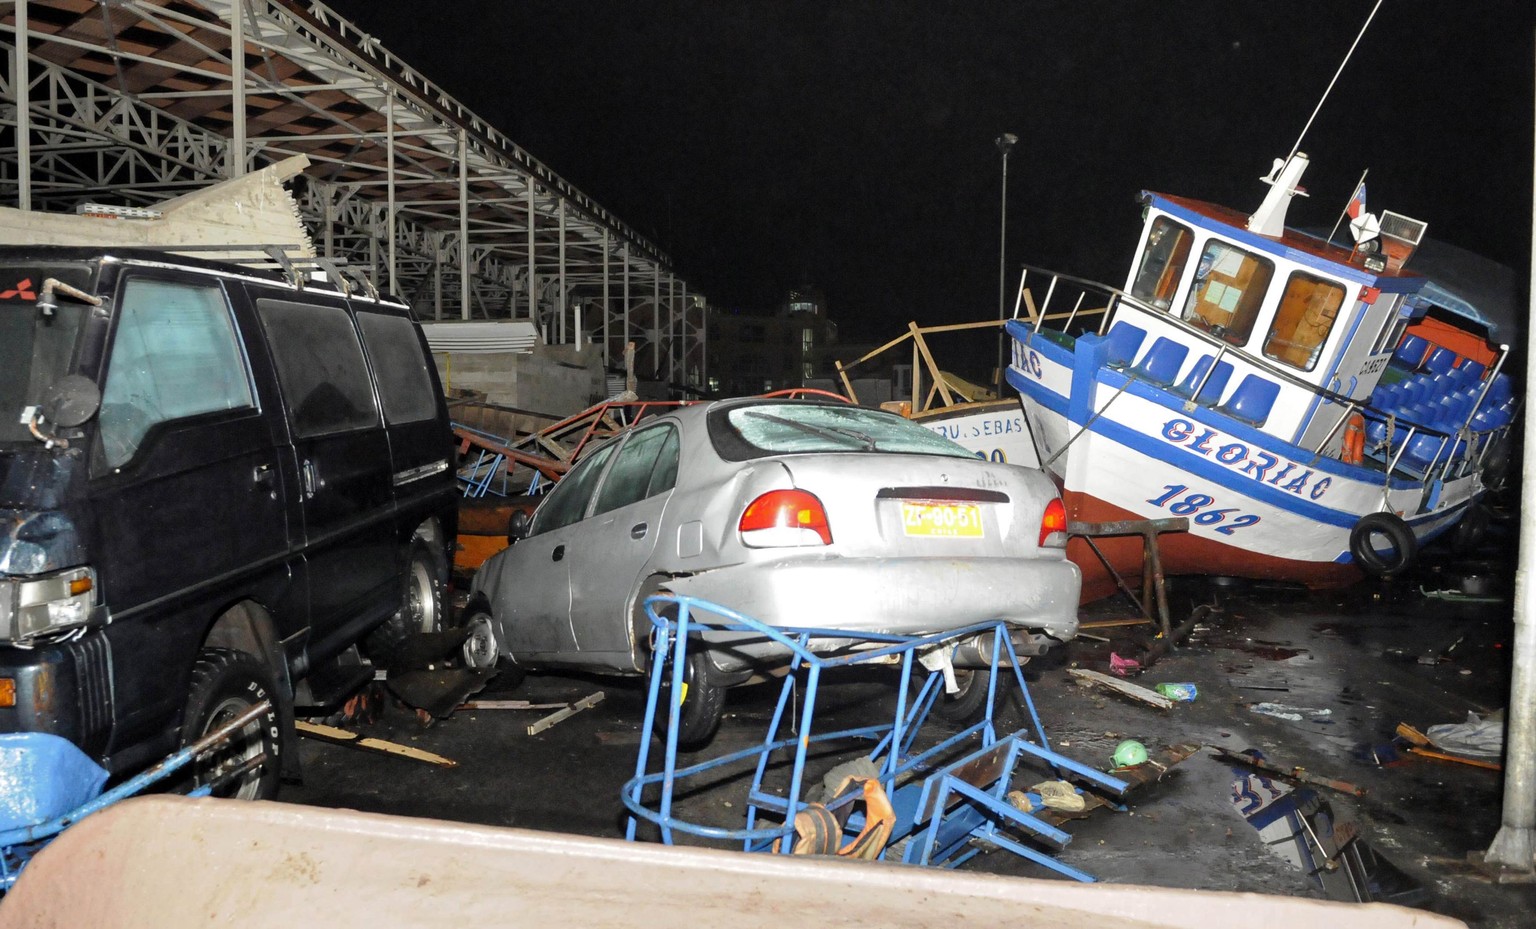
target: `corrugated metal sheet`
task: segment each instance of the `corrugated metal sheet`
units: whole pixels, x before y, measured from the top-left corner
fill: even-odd
[[[510,320],[506,321],[487,321],[423,323],[422,328],[433,353],[504,353],[509,352],[530,353],[538,341],[538,333],[532,322]]]

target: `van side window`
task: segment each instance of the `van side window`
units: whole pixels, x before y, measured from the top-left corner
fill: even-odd
[[[530,536],[565,527],[586,518],[586,511],[598,478],[617,445],[612,442],[594,452],[558,482],[546,500],[536,512],[530,528]]]
[[[253,408],[254,398],[248,370],[225,295],[218,285],[199,285],[134,277],[125,281],[103,394],[99,429],[107,465],[116,468],[132,458],[149,429],[157,423],[216,411]]]
[[[257,307],[274,360],[296,438],[306,438],[377,425],[378,419],[371,382],[358,336],[346,310],[335,306],[297,304],[268,299],[257,300]]]
[[[436,392],[427,369],[427,362],[415,324],[408,318],[359,310],[357,318],[365,347],[374,367],[382,406],[388,423],[403,423],[431,419],[436,415]]]
[[[593,515],[620,508],[670,488],[670,484],[652,491],[653,475],[663,464],[660,459],[673,432],[671,427],[664,425],[639,431],[632,435],[615,461],[599,493]],[[673,439],[670,469],[676,474],[676,443]]]

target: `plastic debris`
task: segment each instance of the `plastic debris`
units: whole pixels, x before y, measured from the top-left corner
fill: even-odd
[[[1136,766],[1145,763],[1148,759],[1148,754],[1145,746],[1137,740],[1127,739],[1118,744],[1112,756],[1113,763],[1119,768]]]
[[[1046,808],[1065,812],[1081,812],[1086,808],[1086,802],[1081,793],[1068,782],[1061,780],[1051,780],[1037,784],[1030,788],[1030,792],[1038,795]]]
[[[1160,695],[1179,702],[1192,702],[1198,697],[1198,689],[1196,683],[1186,682],[1174,683],[1166,682],[1157,684],[1154,688]]]
[[[1111,671],[1117,675],[1123,677],[1139,673],[1142,669],[1140,662],[1134,659],[1121,658],[1116,652],[1111,652],[1110,659]]]
[[[1483,719],[1474,713],[1468,713],[1466,722],[1429,726],[1424,733],[1438,748],[1447,752],[1481,758],[1499,758],[1503,755],[1505,722],[1503,712],[1499,711]]]
[[[1306,718],[1326,717],[1331,715],[1331,708],[1314,708],[1278,703],[1264,702],[1252,704],[1248,707],[1251,712],[1282,719],[1294,721],[1300,721]]]

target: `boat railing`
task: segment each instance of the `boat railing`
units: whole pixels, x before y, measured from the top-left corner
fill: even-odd
[[[1025,264],[1015,299],[1014,320],[1027,321],[1034,333],[1041,334],[1047,321],[1061,321],[1060,333],[1076,338],[1071,328],[1085,319],[1100,316],[1096,326],[1082,326],[1077,335],[1089,331],[1105,336],[1117,309],[1125,308],[1155,319],[1194,341],[1214,349],[1211,362],[1183,403],[1186,410],[1217,407],[1220,398],[1204,398],[1204,389],[1224,357],[1237,356],[1250,367],[1289,386],[1306,392],[1323,401],[1316,409],[1330,403],[1343,409],[1335,424],[1311,449],[1316,462],[1354,413],[1388,425],[1388,433],[1393,440],[1399,423],[1409,429],[1400,441],[1384,444],[1381,462],[1387,472],[1419,480],[1452,478],[1476,469],[1496,437],[1508,426],[1482,432],[1470,428],[1504,356],[1484,380],[1476,402],[1459,428],[1448,430],[1370,405],[1368,400],[1358,399],[1309,382],[1260,357],[1238,350],[1224,339],[1192,325],[1166,309],[1157,308],[1111,285]],[[1420,436],[1439,437],[1441,441],[1428,462],[1405,454],[1414,438]],[[1031,281],[1045,280],[1043,299],[1036,301]],[[1083,306],[1091,298],[1095,305]],[[1059,308],[1069,302],[1071,308]]]

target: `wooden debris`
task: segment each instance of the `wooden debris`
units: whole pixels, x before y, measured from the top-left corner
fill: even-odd
[[[1175,703],[1152,690],[1102,673],[1086,669],[1073,668],[1068,670],[1068,674],[1081,683],[1098,685],[1112,690],[1121,695],[1160,709],[1171,709]]]
[[[392,755],[443,767],[456,767],[458,763],[444,756],[381,739],[365,737],[353,732],[335,727],[298,720],[295,724],[299,734],[330,743],[377,753]]]
[[[1235,753],[1220,749],[1213,749],[1215,758],[1226,763],[1240,765],[1296,782],[1326,787],[1361,798],[1367,794],[1367,790],[1345,781],[1310,773],[1300,766],[1288,768],[1244,754]]]
[[[474,700],[461,703],[457,709],[462,710],[543,710],[564,708],[570,705],[565,702],[543,703],[535,703],[525,700]]]
[[[581,711],[595,706],[605,698],[605,692],[598,691],[556,712],[544,717],[527,727],[527,734],[535,735],[552,727]]]
[[[1457,763],[1490,770],[1501,771],[1503,766],[1496,762],[1448,753],[1429,748],[1411,746],[1406,750],[1411,754],[1433,759]]]

